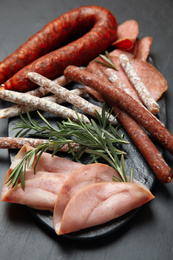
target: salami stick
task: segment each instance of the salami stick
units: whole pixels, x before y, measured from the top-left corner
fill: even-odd
[[[19,113],[25,113],[26,111],[26,106],[16,105],[15,105],[8,108],[2,109],[0,111],[0,119],[5,118],[11,118],[19,115]],[[48,96],[41,98],[45,100],[46,100],[60,104],[61,104],[65,102],[64,100],[59,98],[55,95],[51,95],[53,96]],[[82,88],[77,88],[79,89],[70,90],[75,94],[81,96],[83,96],[87,93],[86,89]],[[36,110],[36,108],[30,107],[28,107],[27,110],[31,112]],[[38,88],[41,89],[41,88],[42,87]],[[30,94],[29,91],[28,94]],[[34,89],[33,91],[35,91]]]
[[[128,134],[135,144],[143,156],[150,166],[153,171],[160,182],[164,183],[168,183],[172,180],[173,176],[171,168],[169,166],[164,159],[162,155],[158,150],[151,140],[140,125],[130,116],[116,105],[116,104],[112,102],[111,103],[109,98],[107,101],[112,108],[114,108],[114,112],[117,116],[117,117],[120,121]],[[100,70],[102,66],[98,65],[96,62],[92,62],[88,65],[87,69],[91,72],[94,73],[100,77],[100,78],[104,77],[105,79],[104,71]],[[96,91],[93,89],[87,87],[88,91],[92,94],[93,90]]]
[[[9,118],[13,117],[18,116],[19,113],[25,113],[26,111],[26,107],[24,106],[19,105],[15,105],[8,108],[2,109],[0,111],[0,119],[5,118]],[[48,94],[49,92],[48,90],[40,87],[37,87],[39,88],[27,92],[27,94],[34,95],[32,96],[42,97]],[[59,85],[63,86],[66,85],[71,81],[67,80],[63,75],[54,80],[55,83],[56,81]],[[49,100],[53,102],[57,102],[58,104],[57,99],[54,97],[50,97]],[[28,111],[33,111],[36,109],[32,108],[28,108]],[[59,103],[60,105],[61,103],[61,102]]]
[[[159,142],[173,155],[173,136],[163,124],[150,112],[142,105],[139,103],[124,91],[122,89],[113,87],[112,84],[108,84],[107,81],[98,78],[98,77],[87,71],[79,68],[75,66],[70,66],[65,69],[64,73],[65,77],[75,81],[93,88],[102,94],[106,99],[110,99],[111,101],[116,103],[116,104],[130,115],[140,124]]]
[[[68,108],[52,102],[47,100],[42,99],[38,97],[35,97],[29,94],[16,92],[17,91],[3,90],[1,91],[0,92],[0,98],[4,99],[2,100],[13,102],[24,106],[33,107],[36,109],[40,109],[44,111],[47,111],[56,115],[63,118],[69,118],[74,121],[78,121],[78,118],[74,110]],[[80,117],[84,119],[87,123],[91,123],[90,122],[86,116],[84,115],[79,114]]]
[[[32,146],[34,147],[41,144],[46,143],[50,142],[48,141],[50,140],[42,139],[29,138],[25,138],[19,137],[20,138],[8,137],[0,137],[0,148],[3,149],[20,149],[23,145],[27,144]]]
[[[29,145],[33,147],[35,147],[41,144],[48,143],[51,141],[44,139],[26,138],[21,137],[17,138],[11,137],[0,137],[0,149],[21,149],[25,144]],[[68,145],[64,145],[60,150],[61,152],[65,152],[69,151],[69,149]],[[74,143],[73,143],[72,145],[76,147],[78,145]]]
[[[139,95],[141,99],[151,113],[155,114],[159,112],[159,106],[156,101],[152,97],[150,93],[140,78],[131,64],[128,58],[125,54],[121,54],[119,57],[120,63],[124,70],[127,76],[134,87]]]
[[[35,89],[27,92],[27,94],[34,95],[32,96],[42,97],[48,94],[49,93],[51,92],[47,89],[40,87],[39,87]],[[63,86],[67,85],[70,81],[71,80],[67,80],[63,75],[54,80],[54,82],[55,82],[60,85]]]
[[[105,73],[107,77],[110,82],[110,83],[114,84],[125,91],[125,92],[131,96],[135,99],[137,100],[137,99],[132,92],[126,85],[123,81],[120,80],[120,79],[115,72],[115,70],[110,68],[106,68],[105,71]]]
[[[40,86],[44,88],[49,89],[49,91],[53,93],[62,99],[74,105],[86,113],[93,116],[93,117],[97,117],[97,115],[95,111],[97,110],[98,113],[102,114],[102,108],[98,106],[94,105],[81,97],[76,95],[68,90],[62,87],[56,83],[39,74],[34,72],[30,72],[29,74],[28,72],[28,78]],[[109,117],[109,122],[114,124],[117,125],[117,121],[111,114]]]

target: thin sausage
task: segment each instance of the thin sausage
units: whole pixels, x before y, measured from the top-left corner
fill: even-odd
[[[19,113],[24,114],[22,113],[26,113],[26,106],[19,105],[15,105],[7,108],[1,109],[0,110],[0,119],[5,118],[11,118],[19,115]],[[58,97],[54,95],[43,97],[43,99],[48,100],[52,102],[54,102],[58,104],[61,104],[65,102],[65,100],[61,99]],[[77,95],[81,96],[85,96],[87,93],[86,89],[82,88],[76,88],[78,89],[71,90],[71,92]],[[31,107],[27,107],[27,111],[35,111],[36,109],[37,108]],[[31,95],[32,94],[30,90],[30,94],[28,91],[27,93]],[[41,88],[42,87],[38,88],[41,89]],[[34,93],[34,90],[33,91]],[[41,94],[41,91],[40,92]]]
[[[69,118],[73,121],[78,121],[78,117],[73,109],[63,106],[45,99],[33,96],[29,94],[12,91],[7,90],[3,90],[1,91],[0,92],[0,98],[4,99],[2,100],[8,101],[19,104],[23,106],[33,107],[36,109],[41,109],[41,110],[49,112],[65,119]],[[80,118],[83,120],[85,120],[85,122],[90,123],[89,119],[84,115],[79,113],[78,113]]]
[[[2,88],[24,92],[32,89],[37,86],[29,80],[26,76],[29,71],[34,71],[51,79],[53,79],[63,73],[63,71],[68,65],[73,64],[79,66],[85,64],[99,54],[106,50],[109,45],[116,39],[117,33],[117,23],[115,18],[109,10],[96,6],[85,6],[69,11],[58,18],[52,21],[41,30],[33,36],[24,44],[2,62],[0,66],[0,82],[2,83],[7,80],[2,86]],[[80,38],[56,50],[55,49],[64,43],[75,34],[77,35],[85,33],[88,32]]]
[[[24,145],[28,145],[34,147],[35,147],[42,144],[50,143],[50,140],[44,139],[29,138],[17,137],[18,138],[10,137],[0,137],[0,149],[21,149]],[[68,144],[65,144],[65,145],[61,147],[59,151],[63,152],[67,152],[69,151],[69,147]],[[69,144],[77,149],[79,147],[78,144],[74,143]]]
[[[132,84],[139,95],[141,99],[151,113],[156,114],[159,112],[159,105],[151,95],[151,94],[144,84],[139,76],[136,72],[133,66],[130,62],[128,58],[125,54],[121,54],[119,57],[120,63],[124,70],[128,78]]]
[[[104,97],[109,99],[116,103],[117,105],[125,111],[131,116],[140,124],[159,142],[173,155],[173,134],[169,132],[169,130],[150,112],[141,104],[134,99],[124,91],[122,89],[113,87],[112,84],[108,84],[107,80],[101,79],[93,74],[87,71],[82,69],[75,66],[68,66],[64,72],[65,77],[66,77],[77,82],[91,87],[101,93]]]
[[[143,156],[150,166],[154,173],[160,182],[164,183],[169,183],[173,177],[172,171],[168,164],[166,162],[161,154],[148,136],[143,129],[134,119],[121,109],[114,103],[109,100],[107,100],[110,106],[114,108],[114,113],[115,113],[122,124],[124,128],[139,150]],[[94,73],[100,77],[105,77],[104,73],[100,67],[102,67],[96,63],[94,61],[89,64],[87,68],[89,71]],[[92,93],[93,89],[86,87],[88,91]]]
[[[39,74],[34,72],[30,72],[29,74],[28,72],[28,78],[44,89],[48,89],[58,97],[72,104],[78,108],[85,113],[97,118],[97,115],[96,110],[101,116],[102,112],[102,108],[98,106],[93,104],[85,99],[79,96],[56,83]],[[117,125],[117,121],[116,120],[113,116],[108,113],[108,122],[114,124],[112,125]]]

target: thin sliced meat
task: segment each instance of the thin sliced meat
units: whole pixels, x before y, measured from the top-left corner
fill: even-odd
[[[57,156],[53,156],[49,153],[45,152],[47,153],[43,153],[39,159],[36,169],[36,173],[34,176],[34,168],[36,161],[38,157],[37,154],[33,165],[28,169],[27,170],[26,179],[29,179],[45,175],[47,174],[48,176],[55,175],[60,176],[65,174],[68,176],[67,177],[75,170],[82,166],[83,166],[83,164],[71,161],[72,160],[67,159]],[[10,170],[14,169],[16,165],[20,162],[26,152],[34,148],[25,144],[20,150],[13,161],[8,172],[10,172]]]
[[[50,176],[52,177],[41,177],[25,181],[25,189],[23,190],[20,183],[18,184],[16,188],[12,188],[12,190],[9,186],[8,189],[6,187],[6,192],[1,194],[1,199],[3,202],[7,202],[20,204],[25,205],[42,210],[53,210],[57,197],[57,195],[59,191],[64,183],[64,178],[58,177],[54,177]]]
[[[46,184],[46,179],[50,181],[50,178],[54,179],[55,181],[59,180],[60,186],[58,187],[62,186],[62,185],[72,172],[84,165],[83,164],[74,162],[70,160],[56,156],[51,157],[53,156],[51,154],[47,153],[43,153],[39,159],[36,169],[36,173],[34,175],[34,164],[35,166],[37,156],[36,155],[35,161],[32,166],[28,169],[26,169],[25,181],[25,193],[26,191],[26,187],[28,190],[27,184],[33,183],[32,184],[36,188],[37,185],[41,185],[40,180],[42,180],[43,179]],[[8,185],[7,181],[10,175],[12,169],[14,169],[16,165],[20,162],[26,152],[32,149],[32,147],[27,145],[24,145],[20,150],[14,159],[5,177],[2,189],[1,196],[1,200],[5,201],[4,200],[4,199],[8,194],[8,199],[9,197],[9,190],[11,189],[11,185]],[[19,181],[18,188],[20,188],[21,187],[20,182],[20,178]],[[38,199],[39,197],[39,190],[40,188],[38,186]],[[27,182],[30,180],[32,182]],[[14,202],[17,203],[17,201]],[[35,193],[36,195],[36,190]]]
[[[157,101],[167,89],[168,87],[166,79],[163,76],[155,67],[147,62],[134,59],[132,59],[131,62],[135,70],[141,79],[144,84],[147,88],[151,94],[153,98]]]
[[[147,61],[148,57],[150,53],[151,47],[153,40],[153,38],[148,36],[146,37],[145,37],[141,39],[138,41],[137,42],[136,54],[135,59],[138,59],[143,61]]]
[[[59,235],[74,232],[86,228],[102,224],[121,216],[130,211],[141,206],[154,198],[154,197],[150,191],[136,185],[132,183],[118,182],[115,183],[111,182],[105,182],[99,183],[92,184],[82,189],[75,195],[72,198],[68,204],[64,212],[59,233]]]
[[[129,59],[131,59],[135,58],[136,54],[136,50],[137,46],[136,43],[133,48],[130,50],[129,51],[120,49],[116,49],[112,51],[111,50],[111,55],[114,56],[118,57],[122,54],[123,54],[127,55]]]
[[[58,234],[63,214],[66,207],[71,198],[80,190],[85,187],[91,184],[98,182],[111,182],[112,180],[113,175],[121,179],[121,177],[117,171],[111,167],[105,164],[97,163],[93,164],[91,164],[83,166],[72,173],[63,185],[58,195],[55,206],[53,218],[54,226],[56,233]]]
[[[137,21],[133,20],[127,20],[118,26],[117,33],[117,40],[112,44],[114,48],[125,50],[130,50],[134,45],[138,36],[139,32],[139,25]]]

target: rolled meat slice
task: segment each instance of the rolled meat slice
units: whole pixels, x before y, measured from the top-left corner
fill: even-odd
[[[132,49],[135,43],[139,33],[139,25],[137,21],[135,20],[128,20],[122,23],[123,24],[118,25],[117,32],[117,39],[116,41],[112,43],[113,47],[118,48],[116,49],[128,50]]]

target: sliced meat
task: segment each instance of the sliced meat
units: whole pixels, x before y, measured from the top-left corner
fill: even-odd
[[[131,59],[135,58],[136,54],[136,43],[133,49],[132,47],[132,49],[128,51],[119,49],[114,49],[116,50],[111,51],[111,56],[115,56],[118,57],[122,54],[123,54],[127,55],[129,59]]]
[[[68,204],[64,212],[60,228],[59,235],[77,231],[86,228],[102,224],[121,216],[126,213],[134,209],[139,207],[145,203],[153,199],[154,197],[150,191],[131,183],[120,182],[116,183],[107,182],[98,183],[92,184],[82,189],[75,195],[72,198]]]
[[[33,148],[31,146],[25,145],[20,150],[13,161],[5,177],[4,183],[2,188],[1,197],[1,201],[7,201],[21,204],[20,194],[24,196],[24,200],[27,203],[21,202],[24,204],[32,206],[31,198],[32,198],[32,192],[34,195],[34,200],[38,203],[40,200],[40,194],[43,198],[45,192],[45,201],[47,201],[49,197],[46,193],[54,193],[50,196],[53,196],[53,204],[51,203],[51,208],[55,202],[58,192],[62,185],[72,172],[84,165],[83,164],[74,162],[70,160],[56,156],[52,156],[51,154],[47,153],[43,153],[39,159],[36,169],[36,173],[34,175],[34,166],[36,162],[36,158],[32,166],[28,169],[26,169],[25,182],[25,189],[23,192],[20,182],[20,178],[16,190],[15,188],[11,189],[11,185],[7,183],[9,177],[12,169],[14,169],[16,165],[20,162],[23,157],[24,153],[25,153]],[[51,181],[53,181],[51,187],[46,187]],[[55,193],[54,188],[56,184],[57,190]],[[31,196],[28,191],[32,189]],[[42,202],[40,207],[43,207],[44,202]],[[39,204],[37,204],[37,208],[39,208]],[[45,204],[44,208],[48,207]],[[38,191],[38,196],[36,195]],[[32,205],[35,207],[35,204]],[[53,191],[52,189],[53,186]]]
[[[149,91],[154,99],[157,101],[167,89],[168,87],[166,79],[163,76],[155,67],[147,62],[138,60],[136,59],[132,59],[131,62],[135,70],[140,77],[142,81]]]
[[[115,48],[124,50],[128,50],[132,48],[133,48],[134,45],[138,36],[139,32],[139,25],[137,21],[133,20],[127,20],[118,26],[117,33],[117,40],[112,44]]]
[[[148,57],[150,53],[151,47],[153,40],[153,38],[148,36],[146,37],[145,37],[141,39],[138,41],[137,42],[136,47],[137,45],[136,50],[136,54],[135,59],[138,59],[143,61],[147,61]]]
[[[112,180],[113,175],[121,179],[121,177],[116,170],[109,166],[105,164],[97,163],[93,164],[91,164],[83,166],[72,173],[63,185],[58,195],[55,206],[53,218],[54,226],[56,233],[60,232],[59,231],[60,226],[62,217],[65,209],[67,205],[70,200],[78,191],[87,186],[94,183],[99,182],[111,182]]]
[[[25,205],[42,210],[53,210],[57,197],[57,195],[59,191],[64,183],[65,179],[60,177],[54,177],[50,176],[52,177],[41,177],[25,181],[25,189],[23,190],[20,183],[18,184],[16,188],[12,188],[12,190],[10,187],[6,188],[6,192],[3,194],[2,192],[1,199],[2,201],[7,202],[21,204]]]
[[[36,173],[34,176],[34,167],[38,156],[37,155],[33,164],[29,169],[27,169],[26,179],[29,179],[45,175],[50,176],[61,176],[65,174],[67,175],[67,177],[75,170],[82,166],[83,166],[83,164],[75,162],[72,161],[58,156],[53,156],[49,153],[45,152],[47,153],[43,153],[39,159],[36,169]],[[14,169],[16,165],[20,162],[23,157],[24,153],[34,148],[25,144],[20,150],[13,161],[8,172],[10,172],[10,170]]]

